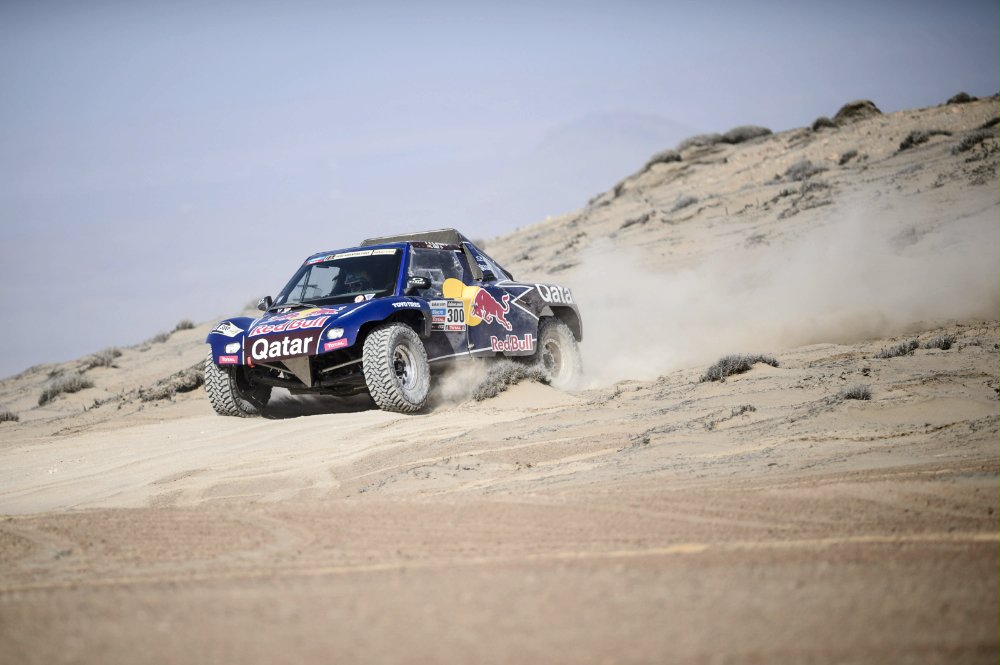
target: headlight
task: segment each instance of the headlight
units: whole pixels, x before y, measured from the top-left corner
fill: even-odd
[[[233,354],[239,352],[242,346],[240,342],[236,342],[234,343],[228,344],[224,347],[227,354]]]
[[[331,328],[326,332],[326,337],[331,340],[335,340],[343,337],[344,333],[344,328]]]

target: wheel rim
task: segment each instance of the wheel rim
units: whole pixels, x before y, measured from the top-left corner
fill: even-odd
[[[410,390],[415,386],[417,379],[415,369],[415,361],[409,349],[406,346],[400,345],[394,348],[392,362],[393,368],[398,384],[405,390]]]
[[[551,340],[544,343],[542,354],[542,360],[545,368],[551,375],[556,376],[560,374],[562,367],[562,352],[557,342]]]

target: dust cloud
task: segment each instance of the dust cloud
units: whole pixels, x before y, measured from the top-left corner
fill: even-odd
[[[572,286],[584,318],[585,337],[582,346],[586,371],[594,387],[623,379],[649,379],[672,370],[712,362],[724,354],[742,352],[772,352],[791,347],[822,342],[845,343],[906,332],[929,322],[968,318],[996,319],[998,314],[998,208],[995,191],[974,201],[944,201],[932,205],[920,200],[878,201],[858,195],[833,211],[824,224],[806,228],[796,219],[784,230],[798,235],[757,247],[731,247],[707,255],[692,268],[671,271],[663,258],[652,269],[650,258],[637,251],[616,249],[609,242],[589,248],[579,268],[565,280]]]

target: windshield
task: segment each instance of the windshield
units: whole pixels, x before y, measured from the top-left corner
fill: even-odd
[[[357,302],[394,294],[397,282],[401,255],[400,248],[364,250],[336,253],[316,259],[302,266],[276,298],[272,306],[289,306],[299,303],[324,305]]]

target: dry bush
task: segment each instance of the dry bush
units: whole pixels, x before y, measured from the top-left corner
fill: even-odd
[[[678,144],[676,148],[678,152],[685,150],[692,147],[702,147],[711,146],[723,142],[723,136],[718,133],[708,133],[691,136],[685,139]]]
[[[839,125],[849,124],[877,116],[883,114],[871,100],[858,100],[848,103],[841,107],[835,115],[833,121]]]
[[[156,335],[145,342],[147,346],[149,345],[166,342],[170,338],[171,333],[167,332],[161,332]]]
[[[765,127],[750,125],[735,127],[722,135],[722,141],[731,144],[739,144],[759,137],[771,135],[773,131]]]
[[[183,319],[177,323],[173,331],[174,332],[185,330],[193,329],[196,325],[189,319]]]
[[[842,399],[864,400],[865,401],[870,400],[872,395],[871,393],[870,386],[862,384],[856,384],[840,391],[839,396]]]
[[[996,126],[1000,123],[1000,117],[995,117],[981,124],[977,129],[987,129]]]
[[[926,349],[932,349],[949,350],[953,345],[956,340],[955,336],[951,335],[941,335],[933,338],[922,346]]]
[[[880,359],[886,359],[908,355],[918,348],[919,344],[917,340],[913,339],[890,347],[881,349],[874,357]]]
[[[6,410],[2,410],[0,413],[0,423],[7,422],[19,422],[19,417],[16,413]]]
[[[79,374],[73,374],[57,378],[47,387],[43,391],[38,400],[39,407],[48,403],[59,395],[65,393],[74,393],[84,389],[93,387],[93,382],[89,379]]]
[[[537,364],[527,364],[507,359],[501,359],[493,363],[480,383],[473,392],[472,397],[477,401],[481,401],[495,397],[506,390],[510,386],[525,380],[549,384],[549,378],[543,367]]]
[[[692,196],[681,196],[675,203],[670,212],[676,212],[692,205],[698,203],[699,198]]]
[[[723,382],[727,376],[744,373],[750,370],[754,364],[759,363],[767,364],[773,367],[778,367],[779,363],[774,357],[761,354],[735,354],[725,356],[710,367],[700,379],[700,382],[715,381]]]
[[[648,170],[655,164],[677,162],[682,161],[682,156],[675,150],[667,149],[656,153],[647,161],[643,168],[643,171]]]
[[[824,115],[815,119],[811,126],[811,131],[816,132],[824,128],[830,128],[835,129],[839,126],[832,120]]]
[[[159,381],[151,387],[139,389],[139,398],[146,402],[172,398],[177,393],[189,392],[203,385],[204,377],[203,362],[199,362],[192,366],[175,373]]]
[[[952,132],[940,129],[931,129],[929,130],[912,130],[909,134],[899,145],[899,151],[907,150],[917,145],[925,143],[933,136],[940,135],[951,136]]]
[[[785,172],[785,176],[794,181],[802,181],[812,176],[827,170],[827,168],[813,164],[809,159],[801,159],[788,167]]]
[[[97,367],[114,367],[114,360],[122,355],[121,351],[115,347],[110,347],[88,356],[83,359],[83,372]]]
[[[946,104],[950,105],[955,104],[962,104],[972,102],[977,100],[977,98],[963,91],[954,95],[947,100]]]
[[[977,129],[965,135],[960,142],[953,147],[951,153],[955,155],[968,151],[983,141],[997,137],[996,133],[990,129]]]
[[[853,158],[857,157],[858,153],[857,149],[850,149],[841,154],[838,161],[838,165],[842,166],[848,163]]]

